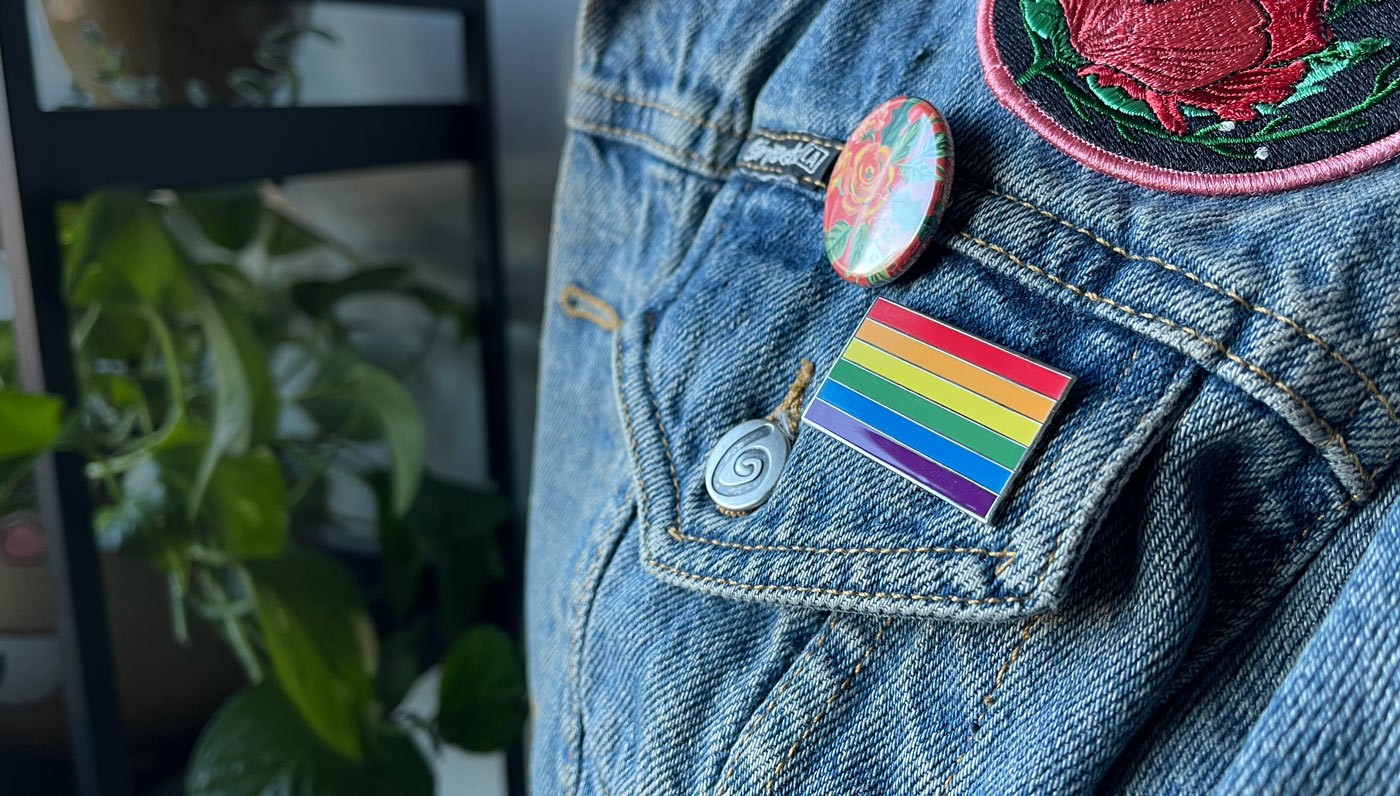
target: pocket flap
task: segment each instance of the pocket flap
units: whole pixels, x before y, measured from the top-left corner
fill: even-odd
[[[853,289],[804,257],[766,283],[776,292],[755,300],[755,287],[729,278],[735,267],[754,267],[754,251],[772,250],[759,219],[705,254],[662,308],[627,321],[618,333],[615,365],[619,402],[637,479],[643,564],[657,577],[679,586],[719,596],[824,610],[961,619],[1009,618],[1041,612],[1057,604],[1086,541],[1177,410],[1199,369],[1182,354],[1120,326],[1037,295],[955,253],[943,253],[921,278],[886,287],[879,293],[921,313],[953,320],[970,332],[1077,377],[990,523],[982,521],[807,424],[801,426],[777,484],[766,503],[740,517],[720,511],[705,489],[705,463],[711,447],[734,426],[769,413],[782,402],[802,357],[815,362],[817,377],[805,394],[804,409],[873,301],[869,292]]]

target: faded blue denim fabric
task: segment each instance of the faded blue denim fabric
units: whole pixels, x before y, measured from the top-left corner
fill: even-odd
[[[1400,171],[1390,165],[1322,186],[1266,196],[1219,198],[1154,193],[1088,170],[1057,151],[995,102],[976,58],[973,0],[859,2],[602,0],[584,5],[552,247],[528,554],[528,648],[534,713],[531,782],[534,794],[915,794],[1371,792],[1398,790],[1397,631],[1391,626],[1397,531],[1381,522],[1397,491],[1391,460],[1400,440],[1396,336],[1400,326]],[[703,487],[704,456],[729,427],[775,410],[805,357],[824,374],[877,293],[1077,375],[1079,380],[998,517],[984,525],[819,433],[803,428],[772,499],[749,515],[719,513]],[[942,108],[957,140],[956,192],[935,244],[901,280],[873,291],[839,280],[822,251],[820,182],[784,176],[740,158],[747,141],[842,140],[872,107],[897,94],[918,94]]]

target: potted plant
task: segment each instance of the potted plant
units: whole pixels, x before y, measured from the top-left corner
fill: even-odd
[[[29,511],[28,473],[39,457],[57,449],[82,454],[95,501],[94,524],[101,550],[152,566],[165,581],[173,638],[185,642],[194,623],[206,623],[227,645],[246,679],[204,729],[189,766],[186,789],[194,796],[276,793],[432,794],[433,778],[407,728],[427,729],[435,741],[483,751],[512,745],[524,720],[523,662],[506,633],[476,621],[485,587],[501,573],[495,534],[509,515],[507,503],[490,489],[446,482],[423,473],[424,425],[416,404],[395,373],[366,359],[338,313],[343,302],[370,293],[394,293],[416,302],[460,335],[472,334],[472,318],[458,304],[417,281],[406,266],[363,263],[348,248],[313,231],[253,186],[154,195],[131,189],[102,190],[60,210],[65,295],[80,394],[74,405],[17,390],[7,323],[0,332],[0,518]],[[319,542],[328,523],[327,473],[349,471],[372,486],[378,503],[378,553],[371,581],[359,582]],[[409,686],[444,650],[439,705],[432,715],[410,717],[395,712]],[[338,258],[349,272],[336,278],[313,278],[275,264],[320,252]]]

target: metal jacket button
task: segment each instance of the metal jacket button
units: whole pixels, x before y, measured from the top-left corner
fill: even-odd
[[[773,491],[785,466],[792,442],[780,422],[786,418],[776,420],[754,419],[739,424],[720,438],[707,456],[705,470],[706,486],[710,496],[721,510],[730,513],[746,513],[763,504]]]

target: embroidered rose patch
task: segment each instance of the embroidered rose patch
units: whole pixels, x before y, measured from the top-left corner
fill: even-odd
[[[1091,168],[1152,188],[1210,194],[1254,193],[1285,189],[1345,176],[1400,154],[1400,0],[981,0],[978,40],[988,83],[1002,102],[1054,145]]]

